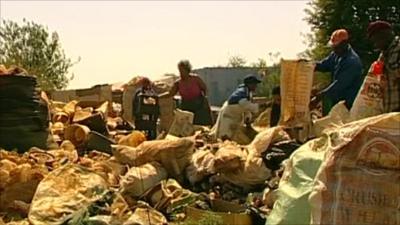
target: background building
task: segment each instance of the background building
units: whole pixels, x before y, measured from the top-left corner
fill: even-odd
[[[216,106],[221,106],[224,102],[230,95],[234,91],[237,86],[243,82],[243,78],[250,73],[257,74],[259,70],[258,68],[250,67],[206,67],[204,68],[196,69],[192,72],[199,75],[203,80],[206,84],[208,88],[208,99],[211,105]]]

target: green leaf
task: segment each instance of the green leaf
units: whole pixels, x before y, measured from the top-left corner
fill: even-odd
[[[42,90],[48,91],[66,88],[73,76],[69,74],[70,68],[80,60],[74,62],[66,56],[61,46],[57,32],[52,32],[51,36],[47,28],[34,22],[23,19],[22,25],[10,20],[4,20],[2,26],[0,26],[0,64],[3,64],[8,67],[14,65],[22,67],[32,75],[36,76],[38,80],[38,83]]]

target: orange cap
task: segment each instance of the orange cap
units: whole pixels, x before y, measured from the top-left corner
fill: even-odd
[[[333,32],[330,39],[328,43],[328,45],[332,46],[336,46],[340,44],[342,42],[346,40],[348,40],[349,36],[347,31],[344,29],[338,29]]]

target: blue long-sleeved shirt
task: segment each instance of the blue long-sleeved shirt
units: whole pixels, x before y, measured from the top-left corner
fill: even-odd
[[[228,104],[232,105],[233,104],[238,104],[241,99],[250,99],[250,92],[248,88],[243,84],[242,84],[238,86],[236,90],[232,93],[228,99]]]
[[[355,99],[362,84],[363,80],[362,72],[363,72],[362,64],[360,59],[356,52],[349,46],[346,52],[343,56],[339,56],[333,52],[328,56],[324,59],[316,63],[316,67],[315,70],[323,72],[331,72],[332,79],[332,83],[326,88],[322,92],[322,94],[328,96],[332,100],[334,104],[342,100],[345,100],[346,106],[350,109]]]

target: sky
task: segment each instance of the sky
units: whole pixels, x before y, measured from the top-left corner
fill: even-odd
[[[180,59],[189,59],[194,68],[226,65],[230,56],[241,56],[249,62],[253,62],[260,58],[267,60],[267,64],[272,65],[268,52],[280,52],[282,58],[296,58],[298,54],[307,48],[302,34],[310,32],[310,28],[304,20],[306,7],[309,0],[299,1],[114,1],[22,1],[0,0],[0,18],[21,22],[23,18],[47,26],[50,32],[55,31],[59,34],[62,46],[67,56],[73,60],[81,59],[70,70],[75,75],[68,88],[86,88],[98,84],[126,82],[136,75],[148,76],[152,79],[160,78],[165,73],[178,73],[176,66]]]

